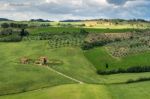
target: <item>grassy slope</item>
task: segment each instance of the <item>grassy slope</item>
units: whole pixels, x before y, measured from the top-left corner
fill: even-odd
[[[128,84],[118,85],[112,85],[108,86],[108,90],[109,90],[113,98],[114,99],[150,99],[150,93],[149,95],[150,91],[150,85],[149,87],[150,82],[143,82],[139,83]]]
[[[86,51],[85,50],[85,55],[88,59],[90,61],[94,64],[97,69],[105,70],[106,69],[105,64],[108,63],[109,67],[109,69],[107,70],[121,68],[126,68],[134,66],[148,66],[149,64],[150,59],[150,55],[149,52],[142,53],[133,55],[130,55],[126,57],[120,58],[115,58],[108,54],[108,53],[104,47],[98,47],[100,48],[96,48]]]
[[[139,73],[127,74],[129,73],[123,74],[118,74],[105,76],[101,76],[96,74],[96,69],[92,67],[94,66],[85,58],[83,51],[79,48],[78,47],[74,48],[66,48],[54,49],[50,51],[51,55],[50,57],[52,58],[55,57],[60,60],[63,59],[64,63],[64,65],[62,66],[55,66],[51,67],[63,73],[79,80],[83,81],[87,83],[115,83],[124,82],[130,79],[137,79],[141,77],[150,77],[150,73]],[[104,55],[103,59],[105,57]],[[108,59],[110,57],[109,55]]]
[[[74,82],[57,74],[44,68],[39,66],[29,65],[25,65],[19,64],[19,59],[22,57],[27,56],[35,58],[35,59],[41,56],[50,55],[48,51],[44,45],[42,45],[46,43],[40,42],[31,43],[29,42],[23,42],[19,43],[0,43],[0,65],[0,94],[4,94],[20,92],[24,91],[31,90],[44,87],[58,85],[68,83],[72,83]]]
[[[79,85],[73,84],[75,85],[64,85],[51,88],[37,91],[29,92],[16,95],[13,95],[0,97],[0,99],[34,99],[32,98],[37,99],[111,99],[111,98],[108,92],[107,91],[105,86],[101,85]]]
[[[53,49],[50,51],[51,55],[50,57],[52,58],[55,57],[57,59],[61,59],[62,61],[62,58],[64,63],[63,66],[52,66],[52,68],[56,69],[56,70],[61,72],[72,77],[82,81],[84,82],[91,83],[100,83],[104,80],[101,78],[96,74],[96,70],[93,65],[89,62],[87,60],[84,56],[82,51],[81,49],[77,47],[78,48],[66,47],[68,48]]]
[[[36,59],[42,56],[46,56],[50,59],[58,59],[63,61],[64,62],[63,66],[55,66],[51,67],[54,68],[59,71],[63,73],[79,80],[90,83],[101,83],[104,81],[103,80],[100,76],[96,74],[96,70],[86,59],[83,54],[81,49],[79,48],[67,48],[53,49],[49,49],[49,47],[47,41],[26,41],[28,42],[12,43],[0,43],[1,48],[0,53],[1,54],[0,58],[1,60],[0,65],[1,69],[0,76],[0,93],[3,94],[19,92],[35,89],[43,87],[56,85],[66,83],[73,83],[73,82],[54,73],[44,68],[38,66],[30,65],[25,65],[19,64],[19,62],[20,58],[25,56],[34,59]]]
[[[74,84],[70,85],[64,85],[50,88],[41,90],[28,92],[14,95],[2,96],[1,95],[0,99],[34,99],[32,98],[41,99],[149,99],[150,97],[150,88],[149,84],[150,82],[142,82],[140,83],[124,84],[114,85],[110,85],[106,86],[102,85],[89,85],[85,84],[81,85]]]
[[[148,72],[146,73],[128,73],[118,74],[108,75],[104,75],[103,78],[105,78],[105,82],[103,82],[107,84],[118,83],[122,83],[132,79],[132,80],[136,80],[140,78],[145,78],[145,77],[149,78],[150,77],[150,73]]]
[[[84,54],[80,48],[71,48],[49,49],[49,46],[47,45],[47,41],[27,41],[29,42],[11,43],[0,43],[1,48],[0,53],[1,54],[0,59],[1,61],[0,66],[1,70],[0,75],[0,88],[1,94],[18,92],[23,91],[40,88],[43,87],[51,86],[68,83],[73,83],[73,82],[58,75],[42,67],[30,65],[24,65],[18,64],[20,57],[27,56],[35,59],[41,56],[48,56],[49,58],[62,60],[64,62],[63,66],[55,66],[51,67],[65,74],[82,81],[89,83],[115,83],[127,81],[129,79],[137,79],[140,77],[149,77],[150,73],[130,74],[120,74],[105,76],[100,76],[96,74],[96,70],[90,62],[85,58]],[[64,97],[69,97],[66,95],[64,95]],[[43,94],[43,97],[47,97],[46,96]],[[55,97],[55,95],[51,97]],[[70,94],[69,91],[68,94]]]

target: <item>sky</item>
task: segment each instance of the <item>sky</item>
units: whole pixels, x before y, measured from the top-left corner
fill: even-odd
[[[132,19],[134,18],[139,19],[143,19],[150,20],[150,0],[0,0],[0,17],[2,18],[6,18],[14,20],[26,20],[42,18],[43,19],[53,20],[57,21],[60,20],[75,19],[73,20],[82,19],[93,19],[108,18],[115,19],[113,18],[128,19]]]

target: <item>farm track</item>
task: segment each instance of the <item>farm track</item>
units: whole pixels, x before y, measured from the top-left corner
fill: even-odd
[[[81,81],[71,77],[64,74],[51,68],[51,67],[46,66],[47,69],[56,73],[62,76],[72,80],[80,84],[84,84],[85,83]]]

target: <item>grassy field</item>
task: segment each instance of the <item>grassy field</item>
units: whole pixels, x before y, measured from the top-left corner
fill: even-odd
[[[50,59],[57,59],[63,61],[63,65],[57,66],[49,66],[52,68],[60,72],[76,79],[90,84],[93,83],[97,83],[101,84],[106,83],[116,83],[125,82],[130,79],[137,79],[141,77],[149,77],[150,73],[144,73],[133,75],[135,74],[120,74],[104,76],[98,75],[96,72],[96,70],[92,64],[88,61],[84,55],[83,51],[80,48],[76,47],[77,48],[70,47],[55,49],[50,49],[47,41],[25,41],[27,42],[11,43],[0,43],[1,48],[0,53],[1,54],[0,59],[1,60],[0,65],[1,70],[0,75],[0,92],[1,94],[5,94],[21,92],[47,87],[63,84],[70,83],[75,83],[74,81],[70,80],[59,75],[54,72],[50,71],[43,67],[30,64],[28,65],[23,65],[19,63],[21,57],[28,57],[32,59],[36,59],[42,56],[46,56]]]
[[[0,88],[1,94],[5,94],[21,92],[40,88],[44,87],[57,85],[67,83],[74,83],[74,82],[46,69],[46,68],[34,65],[23,65],[19,63],[21,57],[28,57],[32,59],[36,59],[42,56],[46,56],[50,59],[57,59],[63,61],[64,64],[61,66],[50,66],[53,68],[61,72],[74,78],[85,82],[92,83],[101,83],[104,81],[103,80],[100,76],[96,74],[96,70],[91,63],[88,62],[84,56],[81,49],[79,48],[69,48],[53,49],[49,49],[49,46],[47,41],[25,41],[27,42],[13,43],[0,43],[1,48],[0,52],[1,56],[0,57],[1,61],[0,65],[1,69],[0,75]]]
[[[40,33],[62,33],[63,32],[76,33],[80,32],[81,29],[83,29],[90,33],[119,33],[130,32],[134,31],[134,29],[130,29],[126,28],[122,29],[109,29],[101,28],[103,29],[93,28],[82,28],[68,27],[36,27],[38,28],[35,27],[33,28],[29,28],[27,29],[31,35],[36,35]]]
[[[140,78],[143,78],[148,77],[146,78],[150,77],[150,73],[148,72],[146,73],[127,73],[119,74],[105,75],[101,76],[106,80],[102,83],[105,84],[114,84],[127,82],[129,80],[136,80]]]
[[[90,62],[91,60],[91,64],[92,62],[93,64],[97,69],[106,70],[106,69],[109,70],[120,68],[124,68],[122,69],[135,66],[148,66],[149,64],[150,59],[150,55],[149,52],[141,53],[137,54],[129,55],[125,57],[117,58],[118,57],[113,57],[109,54],[105,48],[106,47],[98,47],[100,48],[95,48],[84,52],[86,57],[87,57]],[[110,65],[109,66],[109,68],[106,68],[106,64]]]
[[[108,90],[110,91],[112,98],[113,99],[149,99],[150,97],[150,93],[149,95],[150,91],[150,88],[149,84],[150,82],[143,82],[141,83],[126,84],[120,85],[112,85],[108,86]]]
[[[84,51],[79,47],[70,47],[72,46],[56,48],[51,49],[49,45],[48,40],[28,40],[14,43],[0,43],[0,95],[0,99],[27,99],[25,98],[32,99],[34,98],[39,99],[78,99],[111,99],[150,99],[149,91],[150,93],[149,86],[149,82],[144,82],[128,84],[123,84],[130,80],[135,80],[146,77],[150,77],[150,72],[144,73],[130,73],[107,75],[97,75],[97,69],[106,70],[106,63],[108,63],[109,67],[107,70],[110,70],[120,68],[126,68],[139,65],[149,65],[150,56],[149,52],[146,52],[137,54],[129,55],[125,57],[118,58],[111,56],[105,47],[99,47],[85,51]],[[63,64],[59,65],[50,65],[49,67],[61,73],[79,81],[83,82],[83,84],[76,84],[76,82],[53,71],[44,67],[45,66],[39,66],[34,64],[30,64],[24,65],[20,63],[20,58],[27,57],[35,60],[42,56],[46,56],[49,59],[54,59],[62,61]],[[49,32],[52,33],[72,32],[72,33],[80,31],[80,28],[75,28],[49,27],[47,28],[30,28],[28,29],[31,35],[36,35],[39,33]],[[92,33],[97,32],[97,33],[110,32],[126,32],[134,30],[132,29],[100,29],[86,28],[86,30]],[[14,93],[18,94],[10,95]]]
[[[53,27],[69,26],[76,27],[80,27],[82,26],[84,28],[99,28],[103,29],[101,28],[117,29],[132,28],[139,28],[143,29],[148,28],[150,27],[150,24],[146,22],[118,22],[116,25],[116,22],[112,22],[96,21],[88,21],[72,22],[39,22],[23,21],[0,21],[0,24],[5,23],[13,23],[11,22],[15,23],[19,23],[28,24],[30,26],[41,26],[43,24],[48,24],[52,26]]]
[[[17,95],[8,96],[0,97],[0,99],[27,99],[25,98],[30,99],[34,99],[32,98],[41,99],[92,99],[90,98],[95,99],[111,99],[111,98],[108,92],[107,91],[106,87],[102,85],[79,85],[73,84],[75,85],[65,85],[54,87],[47,89],[37,91],[29,92]]]
[[[36,59],[37,58],[41,56],[50,56],[50,54],[43,42],[35,42],[31,44],[31,42],[23,42],[19,43],[0,43],[0,49],[1,47],[0,54],[0,61],[1,59],[0,66],[0,94],[5,94],[21,92],[45,87],[58,85],[68,83],[73,83],[75,82],[71,80],[63,77],[59,75],[54,72],[50,71],[43,67],[34,65],[23,65],[18,62],[20,62],[20,58],[24,57],[24,56]],[[40,46],[40,51],[39,49]]]
[[[48,98],[55,99],[89,99],[93,98],[91,99],[149,99],[150,95],[149,96],[150,91],[149,82],[143,82],[141,83],[126,84],[112,85],[93,85],[83,84],[79,85],[75,84],[67,85],[63,85],[55,87],[48,88],[41,90],[28,92],[14,95],[2,96],[1,95],[0,99],[27,99],[25,98],[32,99],[34,98],[39,99],[50,99]]]
[[[56,70],[61,72],[72,77],[82,81],[84,82],[91,83],[100,83],[104,80],[101,78],[96,74],[96,70],[90,62],[88,62],[86,58],[85,58],[81,49],[77,47],[78,48],[68,48],[70,47],[67,48],[53,49],[51,53],[51,55],[57,57],[57,59],[63,59],[64,64],[62,65],[64,66],[50,66]]]
[[[5,23],[11,23],[24,24],[28,24],[29,27],[27,29],[30,33],[30,35],[35,35],[41,33],[47,32],[54,33],[59,33],[66,32],[73,33],[80,32],[80,29],[84,29],[88,32],[93,33],[120,33],[133,31],[135,29],[145,29],[150,27],[150,24],[146,23],[139,23],[144,25],[142,26],[144,27],[138,27],[136,26],[137,24],[135,23],[135,26],[134,26],[129,25],[131,24],[126,23],[118,25],[108,25],[110,24],[105,22],[101,24],[97,24],[98,23],[97,22],[93,22],[97,25],[91,26],[93,27],[89,26],[88,25],[92,24],[94,23],[92,22],[87,22],[89,21],[85,22],[87,21],[81,22],[37,22],[23,21],[19,22],[21,21],[1,21],[0,24]],[[48,24],[51,26],[45,27],[40,26],[44,24]],[[80,27],[82,26],[79,26],[83,24],[85,24],[85,25],[85,26]],[[63,26],[59,25],[57,24],[59,24],[63,24],[61,25]],[[70,24],[68,27],[67,24]],[[67,26],[64,26],[62,25],[66,25]],[[1,27],[0,30],[2,29]],[[87,25],[86,24],[89,24]]]

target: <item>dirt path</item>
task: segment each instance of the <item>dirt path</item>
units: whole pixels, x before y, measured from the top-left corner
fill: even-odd
[[[60,75],[72,80],[79,83],[79,84],[83,84],[85,83],[81,81],[71,77],[64,74],[51,68],[51,67],[46,66],[46,68]]]

